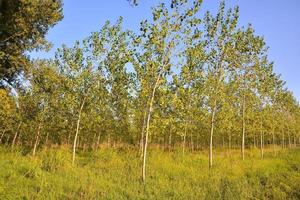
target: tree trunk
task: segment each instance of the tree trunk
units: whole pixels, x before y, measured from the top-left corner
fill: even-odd
[[[185,154],[186,141],[187,127],[187,122],[185,122],[185,125],[183,138],[183,142],[182,146],[183,154]]]
[[[213,151],[212,153],[213,145],[213,135],[214,131],[215,115],[217,103],[215,99],[214,105],[213,112],[212,110],[211,123],[210,139],[209,150],[209,168],[211,168],[213,163]]]
[[[2,131],[2,133],[0,139],[0,144],[2,141],[3,137],[5,133],[5,131]]]
[[[246,104],[245,99],[245,93],[243,96],[243,104],[242,119],[242,147],[241,149],[242,153],[241,151],[242,155],[242,160],[244,160],[245,156],[245,108]]]
[[[291,149],[291,142],[290,133],[288,133],[288,139],[289,145],[289,149]]]
[[[14,147],[18,134],[20,127],[22,123],[21,121],[18,125],[17,129],[14,136],[12,143],[12,149]]]
[[[190,137],[191,147],[191,152],[195,151],[194,150],[194,146],[193,135],[194,134],[190,133]]]
[[[169,135],[169,143],[168,147],[169,153],[171,151],[172,139],[172,135],[171,128],[170,126]]]
[[[282,130],[282,149],[286,148],[285,147],[285,136],[283,128]]]
[[[83,152],[87,151],[86,150],[86,143],[84,141],[83,146]]]
[[[39,123],[37,131],[37,133],[34,146],[33,151],[33,156],[35,156],[36,152],[36,150],[39,140],[41,125],[41,123]]]
[[[147,111],[144,112],[143,121],[143,122],[141,134],[140,144],[141,158],[143,157],[144,145],[144,141],[145,129],[146,123]],[[147,109],[146,107],[145,111],[146,109]]]
[[[228,140],[228,152],[230,155],[231,149],[231,133],[229,133]]]
[[[263,159],[264,155],[264,132],[261,130],[260,146],[261,152],[261,159]]]
[[[263,142],[263,123],[261,118],[261,123],[260,138],[260,144],[261,154],[261,158],[262,160],[264,156],[264,152],[263,145],[264,145]]]
[[[197,133],[196,140],[196,151],[200,150],[199,149],[199,135]]]
[[[101,132],[99,132],[97,139],[95,150],[98,150],[99,148],[100,142]]]
[[[148,112],[147,117],[146,126],[145,139],[143,151],[143,157],[142,174],[142,181],[145,182],[146,180],[146,164],[147,150],[149,134],[149,130],[151,114],[152,112],[154,99],[156,90],[158,86],[160,79],[160,74],[159,74],[156,81],[152,91],[151,98],[149,104]]]
[[[67,146],[69,146],[70,142],[71,132],[69,132],[67,139]]]
[[[79,110],[77,124],[75,136],[73,146],[73,151],[72,160],[72,164],[74,164],[75,160],[76,148],[78,136],[80,124],[81,114],[83,107],[85,103],[85,97],[82,102],[81,106]]]
[[[107,142],[107,147],[108,149],[111,145],[110,146],[111,140],[111,135],[112,134],[108,133]]]
[[[10,139],[10,135],[8,135],[6,139],[5,143],[8,144]]]
[[[273,153],[275,157],[276,155],[276,149],[275,144],[276,146],[275,141],[275,132],[274,123],[273,121],[272,133],[272,137],[273,149]]]
[[[49,136],[49,132],[47,132],[46,136],[45,145],[48,146]]]
[[[224,150],[225,147],[225,143],[223,135],[222,137],[222,147]]]

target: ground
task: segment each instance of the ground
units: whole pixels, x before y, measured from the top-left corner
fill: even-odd
[[[241,160],[239,151],[215,150],[214,165],[209,171],[208,164],[207,151],[199,152],[188,152],[184,154],[179,150],[170,152],[160,150],[150,149],[147,170],[147,179],[145,184],[141,182],[141,163],[137,151],[131,148],[115,149],[101,149],[96,152],[79,152],[75,166],[71,164],[71,154],[69,149],[65,147],[39,150],[35,158],[19,150],[13,150],[8,147],[0,147],[0,199],[79,199],[148,199],[189,199],[204,200],[213,199],[226,199],[230,200],[239,199],[300,199],[300,149],[284,150],[278,150],[276,157],[270,149],[265,154],[265,158],[262,160],[258,149],[247,150],[245,161]]]

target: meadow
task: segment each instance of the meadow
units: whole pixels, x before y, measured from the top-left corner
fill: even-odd
[[[226,151],[219,149],[215,151],[213,168],[209,169],[208,164],[207,151],[186,152],[184,155],[180,150],[166,151],[159,150],[152,147],[149,152],[149,164],[146,169],[148,178],[145,184],[141,180],[140,159],[136,150],[129,148],[103,148],[95,152],[79,152],[76,164],[72,165],[70,150],[66,146],[40,150],[35,157],[20,149],[13,150],[1,147],[0,152],[0,199],[116,199],[198,199],[226,199],[230,200],[239,199],[300,199],[300,149],[278,150],[276,157],[270,149],[266,151],[264,159],[260,159],[259,149],[246,150],[246,159],[242,161],[239,150]]]

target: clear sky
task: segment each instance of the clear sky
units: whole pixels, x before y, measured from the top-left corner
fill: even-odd
[[[251,23],[258,34],[264,36],[268,46],[270,47],[269,52],[270,60],[275,61],[275,72],[282,74],[282,79],[286,81],[288,87],[300,102],[300,0],[226,0],[226,6],[229,7],[236,5],[240,6],[240,20],[239,24],[242,26]],[[106,20],[115,22],[119,16],[123,16],[124,20],[124,27],[133,30],[138,30],[139,23],[142,19],[149,18],[151,14],[151,7],[156,5],[161,1],[157,0],[139,0],[139,5],[135,7],[130,6],[126,0],[64,0],[64,5],[63,7],[64,19],[48,32],[47,39],[55,45],[50,52],[45,52],[31,53],[32,57],[48,58],[53,56],[56,48],[60,47],[62,44],[71,45],[77,40],[81,40],[89,35],[93,31],[99,30],[104,24]],[[220,0],[203,0],[202,12],[209,10],[216,13]]]

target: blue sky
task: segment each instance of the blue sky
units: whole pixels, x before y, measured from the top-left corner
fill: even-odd
[[[257,34],[264,36],[268,46],[270,47],[269,52],[270,60],[275,61],[275,72],[282,74],[282,79],[286,81],[288,87],[300,102],[300,0],[288,0],[284,1],[276,0],[226,0],[226,7],[232,7],[239,4],[240,10],[240,26],[246,25],[251,22]],[[88,0],[84,1],[74,0],[64,0],[64,19],[48,32],[47,39],[54,44],[52,51],[46,52],[30,53],[33,58],[46,58],[53,57],[56,48],[60,47],[62,44],[71,45],[77,40],[81,40],[89,35],[93,31],[99,30],[104,24],[107,19],[114,22],[122,15],[124,19],[124,27],[133,30],[137,30],[141,20],[151,16],[151,7],[156,5],[161,1],[157,0],[139,0],[140,4],[136,7],[130,6],[126,0]],[[203,0],[203,5],[201,9],[203,13],[207,10],[214,12],[218,9],[219,0]]]

